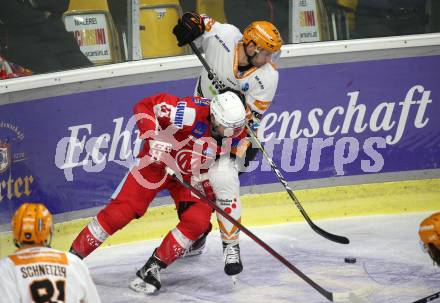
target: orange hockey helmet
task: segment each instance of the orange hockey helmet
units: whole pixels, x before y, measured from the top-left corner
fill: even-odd
[[[250,43],[252,41],[259,47],[264,49],[270,52],[274,53],[280,50],[282,43],[282,39],[280,34],[276,27],[271,23],[267,21],[255,21],[250,24],[243,32],[243,43],[246,44]]]
[[[36,244],[45,246],[49,246],[50,244],[53,232],[53,225],[52,216],[48,209],[42,203],[24,203],[16,211],[12,219],[12,227],[14,242],[17,247],[28,244]]]
[[[440,212],[437,212],[422,221],[420,225],[419,231],[419,235],[423,245],[435,263],[440,266]]]

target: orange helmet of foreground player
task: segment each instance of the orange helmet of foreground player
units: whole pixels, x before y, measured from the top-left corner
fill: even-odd
[[[266,21],[255,21],[250,24],[243,32],[243,40],[244,44],[248,44],[252,41],[259,47],[264,49],[270,52],[274,53],[280,50],[282,44],[282,40],[279,32],[275,26],[271,23]]]
[[[36,244],[45,246],[49,246],[52,238],[53,228],[52,216],[48,209],[42,203],[25,203],[19,207],[12,218],[12,228],[14,241],[16,246],[20,247],[25,244]]]
[[[440,266],[440,212],[436,212],[421,222],[419,230],[419,234],[421,241],[435,263]]]

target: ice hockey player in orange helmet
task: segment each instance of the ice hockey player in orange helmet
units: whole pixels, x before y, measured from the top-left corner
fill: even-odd
[[[53,227],[52,216],[46,207],[40,203],[23,203],[17,210],[12,219],[12,228],[14,243],[17,247],[21,247],[24,245],[33,245],[50,246],[53,232]]]
[[[267,21],[254,21],[244,30],[243,35],[243,41],[246,45],[252,41],[258,46],[262,48],[272,52],[276,52],[280,49],[282,44],[282,40],[278,31],[276,27],[271,23]]]
[[[12,218],[12,232],[15,245],[19,248],[16,252],[0,260],[0,302],[61,302],[84,303],[101,303],[100,299],[85,263],[76,256],[70,253],[50,248],[53,231],[53,222],[51,214],[43,203],[23,203],[16,211]]]
[[[423,246],[425,250],[430,256],[435,263],[440,267],[440,212],[437,212],[428,217],[421,222],[419,230],[419,235]]]

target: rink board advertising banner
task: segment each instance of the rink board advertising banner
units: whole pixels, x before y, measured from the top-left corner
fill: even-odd
[[[281,69],[279,86],[273,103],[261,121],[259,135],[278,166],[289,181],[344,176],[438,168],[440,164],[440,108],[439,96],[440,61],[438,56],[421,57]],[[0,224],[8,223],[12,212],[24,201],[44,201],[53,213],[58,213],[105,205],[128,170],[132,156],[142,147],[136,127],[127,127],[135,103],[144,97],[160,92],[165,92],[181,96],[191,95],[196,79],[190,79],[109,89],[0,106]],[[278,182],[275,175],[260,155],[249,165],[250,172],[241,177],[243,186]],[[76,148],[76,153],[68,152]]]
[[[91,62],[111,61],[110,43],[109,36],[109,31],[105,14],[96,13],[94,14],[89,14],[67,15],[64,18],[65,25],[67,31],[72,32],[81,50],[88,58]]]

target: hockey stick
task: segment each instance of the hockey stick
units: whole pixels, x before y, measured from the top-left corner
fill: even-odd
[[[246,121],[246,127],[254,141],[257,143],[258,147],[262,152],[275,174],[276,174],[279,181],[284,187],[293,201],[296,206],[299,210],[309,225],[314,231],[322,236],[327,239],[337,243],[344,244],[349,244],[349,239],[343,236],[336,235],[328,232],[322,229],[313,222],[308,215],[294,194],[292,190],[283,176],[271,158],[267,153],[264,148],[262,144],[255,133],[250,127]],[[207,62],[195,45],[191,41],[190,45],[193,51],[197,56],[208,73],[209,79],[216,82],[219,87],[224,88],[224,85],[220,83],[217,76],[214,72],[209,66]]]
[[[435,300],[440,298],[440,291],[431,295],[418,300],[413,302],[414,303],[427,303]]]
[[[331,302],[347,302],[347,300],[354,303],[359,302],[366,302],[352,292],[336,293],[329,292],[311,279],[290,262],[287,260],[262,240],[244,226],[228,214],[213,201],[207,198],[205,194],[200,191],[184,180],[179,178],[171,168],[166,167],[166,170],[169,175],[197,196],[203,201],[208,204],[231,223],[238,228],[263,248],[288,268],[296,274],[317,291]]]

